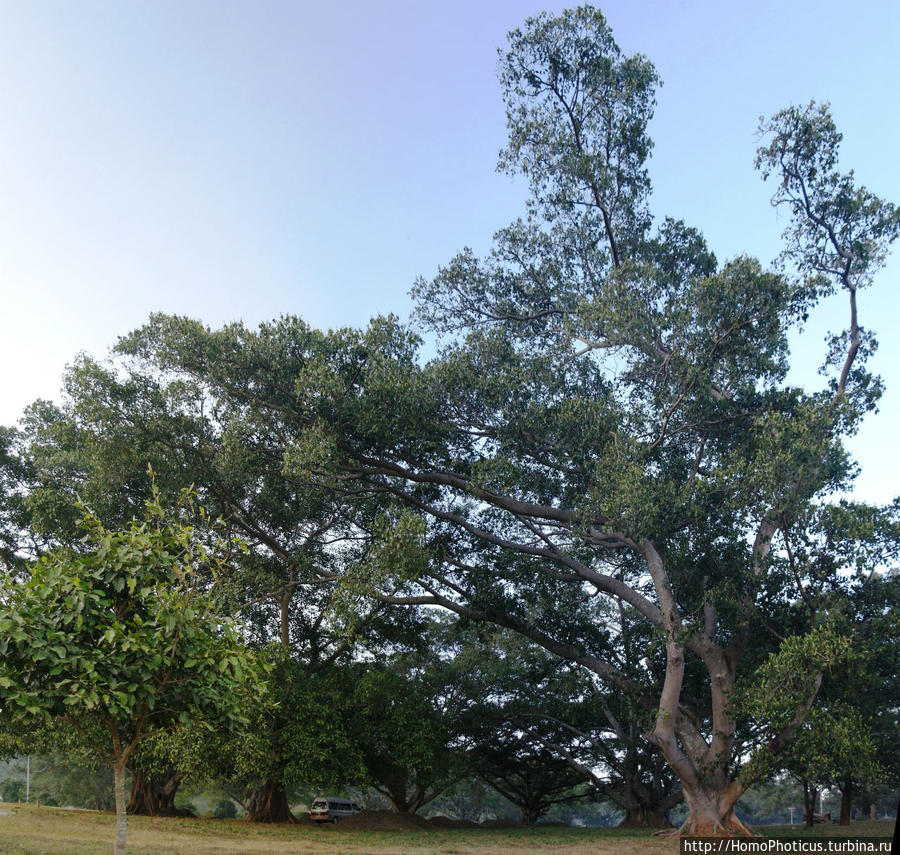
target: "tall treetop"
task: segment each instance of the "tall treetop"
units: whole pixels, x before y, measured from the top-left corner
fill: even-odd
[[[622,260],[620,243],[640,237],[649,222],[645,204],[650,184],[645,165],[653,146],[646,129],[655,105],[655,91],[660,81],[652,64],[643,55],[623,56],[601,11],[584,6],[555,17],[545,13],[527,20],[522,28],[509,33],[509,51],[500,53],[500,80],[506,105],[510,141],[500,157],[501,168],[524,173],[532,184],[532,211],[540,211],[548,220],[578,218],[601,225],[613,265],[618,266]]]

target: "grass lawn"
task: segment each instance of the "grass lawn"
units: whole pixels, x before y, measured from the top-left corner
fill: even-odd
[[[128,855],[324,855],[483,855],[600,855],[618,853],[625,855],[673,855],[678,852],[677,840],[660,839],[647,832],[553,827],[513,829],[453,829],[378,831],[343,830],[338,826],[266,826],[234,820],[128,817]],[[114,834],[114,817],[110,814],[20,805],[0,805],[0,851],[5,855],[109,855]],[[815,836],[891,836],[893,822],[859,822],[847,829],[834,825],[817,826],[812,832]],[[803,829],[760,829],[765,834],[802,833]]]

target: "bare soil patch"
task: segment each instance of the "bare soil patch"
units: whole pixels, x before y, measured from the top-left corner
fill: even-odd
[[[429,818],[428,822],[430,827],[447,829],[454,828],[475,828],[479,826],[473,821],[453,819],[444,815],[437,815]]]

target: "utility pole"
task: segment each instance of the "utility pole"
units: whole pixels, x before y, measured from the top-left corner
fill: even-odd
[[[30,799],[30,754],[26,758],[26,804],[28,804]]]

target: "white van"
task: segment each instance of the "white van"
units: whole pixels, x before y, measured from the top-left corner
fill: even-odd
[[[340,819],[361,812],[361,808],[356,803],[346,799],[330,797],[318,797],[313,801],[310,811],[310,818],[316,822],[330,822],[335,823]]]

